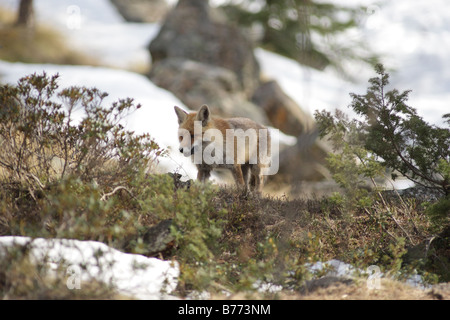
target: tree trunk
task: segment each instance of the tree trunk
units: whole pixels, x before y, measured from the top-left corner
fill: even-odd
[[[34,24],[33,0],[20,0],[18,15],[16,25],[19,26],[23,26],[29,28],[33,28]]]

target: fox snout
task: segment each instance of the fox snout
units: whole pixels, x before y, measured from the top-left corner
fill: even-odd
[[[191,157],[198,170],[197,177],[198,181],[206,181],[210,176],[211,170],[223,168],[230,170],[238,186],[245,186],[246,189],[261,193],[264,182],[263,176],[271,167],[271,157],[272,151],[270,135],[267,128],[247,118],[237,118],[225,119],[211,116],[210,111],[207,105],[203,105],[197,112],[189,113],[175,106],[174,109],[178,119],[179,129],[178,128],[179,150],[186,157]]]
[[[183,147],[185,148],[181,147],[179,149],[180,153],[182,153],[187,157],[193,155],[195,152],[195,146],[193,146],[189,149],[188,147]]]

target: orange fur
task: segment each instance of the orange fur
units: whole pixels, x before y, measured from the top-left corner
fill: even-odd
[[[175,106],[175,111],[178,117],[180,140],[180,152],[188,156],[204,150],[206,146],[217,141],[205,141],[204,137],[206,132],[210,129],[214,129],[219,130],[222,135],[223,144],[221,149],[224,154],[217,156],[224,161],[217,163],[209,163],[204,162],[196,164],[198,171],[197,180],[204,181],[209,178],[211,170],[218,168],[225,168],[230,170],[238,186],[248,189],[249,185],[255,191],[260,193],[263,185],[263,178],[260,170],[265,166],[261,162],[260,155],[258,151],[260,139],[259,131],[268,129],[247,118],[237,118],[225,119],[218,117],[212,117],[207,106],[203,105],[198,112],[187,113]],[[228,145],[226,139],[230,137],[226,133],[231,129],[233,134],[239,130],[246,133],[250,131],[250,137],[243,135],[233,135],[232,151],[227,149]],[[225,161],[228,152],[233,152],[234,162],[230,164]],[[197,120],[201,127],[201,136],[195,132],[195,124]],[[245,140],[244,149],[239,149],[238,139],[242,139],[243,136]],[[190,135],[190,141],[185,140],[181,133],[187,131]],[[249,160],[255,157],[257,158],[257,162],[253,163]],[[270,135],[268,138],[269,145],[268,150],[270,154]],[[256,141],[251,141],[251,137],[256,137]],[[201,145],[203,149],[199,150],[198,145]]]

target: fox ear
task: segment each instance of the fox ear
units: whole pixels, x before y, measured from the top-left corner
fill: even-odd
[[[210,111],[207,105],[203,105],[199,110],[197,114],[197,119],[198,121],[202,121],[202,126],[206,126],[208,123],[210,119]]]
[[[178,122],[179,124],[183,123],[187,116],[187,113],[183,110],[180,108],[176,106],[174,108],[176,114],[178,118]]]

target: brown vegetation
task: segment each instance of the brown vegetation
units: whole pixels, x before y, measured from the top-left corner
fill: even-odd
[[[73,64],[95,65],[97,63],[93,57],[89,57],[77,50],[73,48],[64,40],[63,36],[53,29],[47,26],[39,24],[30,29],[24,25],[16,25],[14,20],[15,18],[14,14],[5,10],[0,8],[0,37],[1,41],[0,58],[2,60],[14,62],[37,63],[68,64]]]

